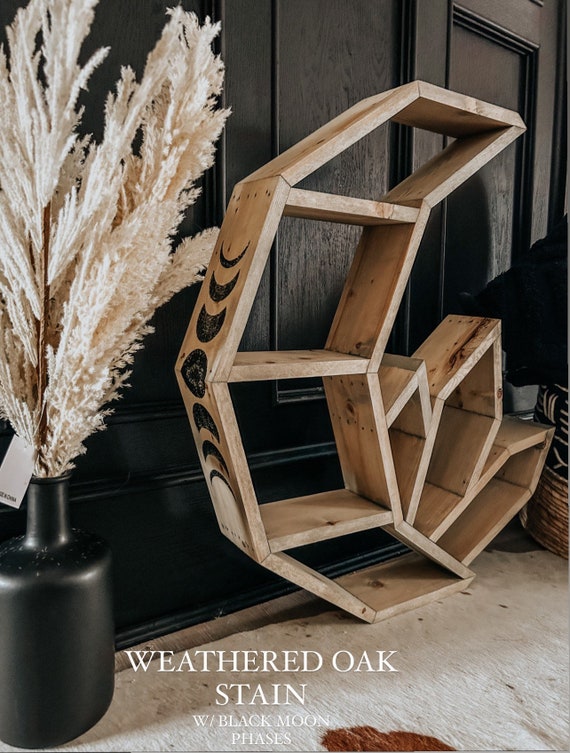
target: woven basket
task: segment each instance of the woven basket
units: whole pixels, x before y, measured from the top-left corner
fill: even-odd
[[[558,475],[547,466],[545,466],[535,492],[533,496],[519,514],[523,526],[534,539],[548,550],[568,559],[568,480]]]

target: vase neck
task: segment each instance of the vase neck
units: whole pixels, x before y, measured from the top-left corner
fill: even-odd
[[[26,495],[27,505],[27,526],[24,544],[28,546],[55,546],[64,544],[71,538],[71,530],[69,516],[69,475],[52,478],[32,478]]]

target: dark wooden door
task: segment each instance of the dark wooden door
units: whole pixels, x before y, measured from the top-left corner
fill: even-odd
[[[220,222],[234,183],[361,98],[418,78],[518,110],[527,121],[528,133],[433,213],[390,344],[394,352],[411,353],[447,312],[457,311],[459,291],[477,291],[553,223],[561,212],[564,191],[563,0],[466,0],[460,4],[441,0],[184,0],[183,7],[222,20],[220,47],[227,69],[224,99],[233,109],[212,171],[205,177],[203,195],[183,227],[188,233]],[[191,289],[180,294],[154,317],[156,330],[137,357],[131,385],[104,432],[89,439],[87,454],[78,460],[73,487],[73,523],[101,533],[112,543],[115,562],[115,594],[118,643],[122,646],[281,594],[290,586],[255,565],[218,532],[174,376],[174,363],[197,293]],[[354,228],[284,219],[242,343],[244,349],[322,347],[355,244]],[[307,381],[237,385],[233,393],[258,495],[262,501],[338,487],[341,475],[320,383]],[[369,198],[378,197],[444,146],[441,136],[386,125],[307,179],[307,187]],[[102,102],[122,63],[129,62],[139,71],[162,26],[167,3],[160,0],[101,0],[88,49],[110,44],[113,53],[93,77],[87,97],[86,129],[100,134]],[[299,556],[331,575],[398,553],[400,547],[379,532],[367,532],[307,548]],[[23,515],[5,508],[0,513],[0,535],[4,539],[23,528]],[[509,409],[529,410],[533,391],[509,396]],[[3,29],[21,4],[18,0],[2,0],[0,25]],[[1,439],[5,446],[11,430],[5,426]]]

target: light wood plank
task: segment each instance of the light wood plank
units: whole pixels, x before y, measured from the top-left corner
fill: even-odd
[[[304,350],[248,352],[242,351],[237,353],[228,380],[230,382],[252,381],[348,374],[361,374],[366,373],[368,366],[368,359],[357,357],[322,349],[323,350]]]
[[[518,113],[462,94],[444,89],[423,81],[418,81],[420,97],[405,108],[392,119],[396,122],[420,128],[456,138],[482,133],[507,126],[515,126],[524,131],[525,125]]]
[[[365,226],[395,223],[412,223],[417,220],[418,212],[416,208],[375,201],[299,189],[291,189],[284,211],[284,216]]]
[[[459,495],[463,496],[469,487],[479,476],[483,468],[500,425],[500,420],[446,406],[443,411],[427,475],[427,482]]]
[[[438,544],[453,556],[468,565],[525,504],[532,495],[528,489],[497,479],[492,479],[486,487],[475,497],[467,508],[439,540]]]
[[[227,385],[205,384],[203,393],[198,400],[186,387],[178,369],[176,372],[204,476],[210,495],[217,520],[222,533],[256,562],[263,560],[269,552],[269,548],[241,439]]]
[[[425,437],[423,437],[397,430],[392,426],[389,430],[389,435],[402,508],[403,517],[407,519],[410,509],[416,480],[419,472],[420,464],[423,455],[425,444]]]
[[[211,383],[208,390],[212,394],[223,429],[224,445],[227,451],[226,458],[235,480],[235,499],[239,511],[244,517],[253,542],[255,558],[258,562],[265,557],[269,550],[269,546],[259,510],[259,506],[242,442],[233,404],[227,384]],[[218,506],[217,514],[227,535],[239,536],[239,531],[232,531],[232,522],[235,517],[232,510],[234,506],[231,499],[224,498]]]
[[[470,487],[463,498],[459,498],[444,514],[443,509],[438,521],[436,515],[431,518],[430,533],[421,528],[420,513],[415,520],[416,525],[434,541],[438,541],[444,533],[463,512],[473,500],[494,477],[528,489],[533,492],[538,482],[549,446],[549,433],[553,432],[552,428],[534,424],[538,429],[532,432],[532,422],[523,422],[519,419],[511,417],[504,417],[495,440],[478,480]],[[516,423],[530,423],[531,427],[521,428],[512,426]],[[522,449],[532,438],[539,444]],[[510,445],[500,446],[506,442],[508,435],[514,440]]]
[[[270,550],[275,552],[387,524],[394,519],[391,511],[383,509],[376,504],[353,493],[346,489],[342,489],[268,503],[261,505],[260,510],[269,542]]]
[[[338,578],[338,583],[375,611],[375,621],[379,621],[428,604],[443,597],[467,588],[472,578],[462,579],[446,571],[441,567],[412,554]]]
[[[370,371],[378,371],[422,235],[429,213],[429,208],[423,208],[415,225],[389,225],[364,228],[336,311],[326,345],[331,350],[371,358]]]
[[[420,207],[424,202],[433,208],[524,132],[523,128],[512,126],[494,131],[486,132],[456,140],[384,196],[381,200],[394,203]]]
[[[510,456],[508,460],[498,472],[495,478],[527,488],[532,493],[534,492],[538,483],[550,445],[551,439],[554,433],[554,426],[546,434],[546,439],[542,443],[528,448]]]
[[[247,181],[263,179],[280,175],[293,187],[297,183],[379,126],[386,122],[411,102],[419,96],[419,87],[416,81],[381,93],[360,101],[294,145],[245,179]]]
[[[402,516],[396,477],[390,448],[388,433],[377,374],[324,377],[323,382],[345,486],[354,493],[376,502],[393,511],[395,521],[399,521]]]
[[[500,336],[500,321],[495,319],[450,315],[443,321],[417,350],[412,356],[426,361],[430,394],[441,399],[446,400],[475,366],[477,362]]]
[[[437,540],[434,534],[438,528],[458,506],[462,500],[461,496],[426,481],[423,491],[417,513],[414,523],[414,527],[427,537],[433,540]]]
[[[295,584],[332,603],[344,610],[367,622],[373,622],[376,615],[375,611],[365,604],[356,596],[333,580],[312,569],[283,552],[269,555],[262,563],[264,567]]]
[[[510,416],[505,416],[495,440],[495,444],[502,448],[507,449],[511,455],[535,445],[539,445],[547,441],[552,427],[541,424],[531,421],[522,420],[518,418]]]
[[[280,177],[254,183],[239,184],[234,188],[222,227],[183,342],[176,368],[182,371],[187,358],[198,350],[203,353],[206,365],[205,380],[227,382],[275,235],[290,188]],[[221,296],[215,293],[221,288],[215,286],[228,286]],[[204,322],[215,322],[215,327],[204,327]]]
[[[427,378],[424,361],[416,359],[388,354],[384,354],[378,373],[381,387],[383,401],[387,424],[391,426],[401,413],[416,392],[422,421],[413,427],[399,427],[410,433],[415,433],[421,436],[425,436],[425,421],[429,419],[431,408],[428,401],[425,406],[421,405],[421,397],[419,393],[419,380],[427,387]],[[428,415],[423,415],[424,409]]]
[[[455,407],[491,417],[502,418],[502,355],[500,338],[498,337],[464,378],[454,389],[447,399],[446,404]]]
[[[385,530],[413,550],[453,573],[461,578],[469,578],[473,576],[473,572],[464,564],[456,559],[450,554],[405,521],[401,521],[398,525],[388,525],[383,528]]]

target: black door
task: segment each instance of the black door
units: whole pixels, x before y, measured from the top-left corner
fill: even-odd
[[[466,0],[460,4],[441,0],[184,0],[183,7],[222,20],[220,48],[227,67],[224,99],[233,111],[219,146],[216,167],[205,177],[203,194],[184,227],[189,233],[220,222],[234,183],[361,98],[418,78],[520,111],[529,131],[433,212],[391,342],[393,352],[411,353],[447,312],[458,311],[458,292],[476,292],[553,224],[563,212],[565,160],[563,0]],[[156,330],[137,357],[132,382],[104,432],[89,439],[87,454],[78,460],[73,485],[73,523],[101,533],[112,543],[115,563],[116,609],[119,645],[125,645],[269,598],[290,588],[237,551],[218,531],[174,376],[174,364],[196,296],[193,289],[181,293],[155,316]],[[284,219],[242,343],[248,350],[322,347],[355,244],[354,228]],[[336,488],[342,482],[320,383],[307,381],[238,386],[233,392],[256,487],[261,501]],[[306,187],[368,198],[377,198],[444,146],[441,136],[386,125],[307,179]],[[122,63],[129,62],[139,71],[162,26],[168,2],[160,0],[100,0],[88,48],[112,45],[112,54],[93,76],[87,100],[86,129],[100,134],[102,102]],[[307,548],[300,557],[332,575],[396,553],[399,546],[378,532],[367,532]],[[23,528],[23,514],[3,508],[0,514],[0,536],[6,538]],[[533,388],[507,395],[506,410],[529,411],[535,398]],[[4,0],[0,7],[0,26],[4,28],[22,2]],[[11,431],[7,425],[1,436],[5,446]]]

